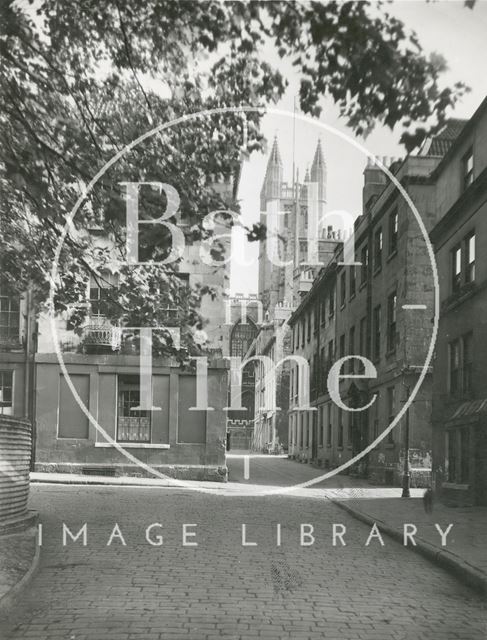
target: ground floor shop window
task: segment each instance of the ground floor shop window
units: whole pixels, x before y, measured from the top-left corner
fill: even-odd
[[[135,442],[146,443],[150,442],[151,436],[151,412],[149,411],[140,409],[140,381],[138,376],[119,376],[118,383],[118,411],[117,440],[120,442]]]
[[[446,465],[447,473],[447,478],[449,482],[463,484],[468,484],[470,475],[470,429],[467,427],[448,431],[446,435],[447,441],[446,453],[447,453]]]

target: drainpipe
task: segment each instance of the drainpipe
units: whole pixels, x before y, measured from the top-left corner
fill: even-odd
[[[23,411],[24,417],[30,421],[31,425],[31,454],[30,469],[34,469],[36,442],[35,413],[35,359],[35,355],[37,340],[37,320],[33,318],[32,297],[32,289],[29,287],[26,293],[26,311],[25,334],[24,373],[24,390]]]
[[[29,419],[30,415],[30,392],[31,388],[30,379],[30,344],[31,320],[30,316],[31,308],[31,291],[29,287],[26,294],[26,312],[25,335],[24,379],[24,391],[23,414],[25,418]]]

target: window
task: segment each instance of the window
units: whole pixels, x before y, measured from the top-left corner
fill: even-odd
[[[318,302],[316,300],[314,307],[314,333],[316,334],[318,331],[320,323],[320,306]]]
[[[373,440],[376,440],[379,434],[379,422],[378,418],[375,418],[373,424]]]
[[[348,416],[348,423],[347,444],[348,448],[352,448],[353,437],[354,425],[353,418],[354,420],[354,413],[349,413]]]
[[[361,284],[366,283],[368,276],[368,246],[364,245],[361,250],[361,260],[360,258],[361,266]]]
[[[325,347],[321,347],[320,358],[320,365],[321,385],[322,389],[325,389],[326,385],[326,379],[325,381],[327,369],[326,368],[326,358]]]
[[[329,293],[328,299],[329,303],[328,304],[329,311],[329,315],[331,318],[334,314],[335,310],[335,292],[334,287],[332,287]]]
[[[462,285],[470,283],[475,280],[475,264],[476,242],[475,231],[472,231],[464,237],[463,241],[458,243],[451,251],[451,282],[452,292],[455,293],[459,291]]]
[[[354,326],[349,329],[349,356],[353,356],[357,354],[354,353],[355,347],[355,328]],[[349,371],[352,375],[355,370],[355,359],[352,357],[349,361]]]
[[[338,408],[338,446],[339,448],[343,448],[343,413],[342,409]]]
[[[295,371],[295,396],[296,402],[299,402],[300,398],[299,397],[299,381],[300,383],[299,376],[299,368],[300,367],[296,366]]]
[[[303,348],[305,344],[305,337],[306,327],[305,320],[304,317],[301,323],[301,347]]]
[[[373,356],[375,360],[380,359],[381,343],[381,309],[380,304],[374,308],[373,315]]]
[[[471,332],[464,335],[463,340],[463,394],[472,394],[472,383],[473,379],[472,375],[473,365],[473,333]]]
[[[321,304],[321,325],[324,326],[326,321],[326,299],[327,298],[323,297],[320,304]]]
[[[373,429],[372,438],[374,442],[378,437],[379,435],[379,396],[377,396],[375,401],[374,404],[373,413],[374,417],[373,422]],[[379,445],[375,445],[380,446],[380,442]]]
[[[380,228],[375,232],[374,239],[374,272],[380,269],[382,265],[382,254],[383,238],[382,229]]]
[[[8,295],[6,289],[0,286],[0,340],[13,341],[18,342],[20,339],[20,333],[19,324],[20,320],[19,299],[18,297]]]
[[[449,365],[449,383],[450,393],[453,395],[459,393],[460,377],[459,378],[460,370],[460,340],[455,340],[450,343],[449,348],[450,352]]]
[[[360,355],[365,357],[367,356],[366,347],[366,317],[363,317],[360,321],[360,325],[359,346],[359,353]]]
[[[316,392],[318,390],[319,380],[319,356],[316,352],[313,356],[313,364],[311,382],[312,389]]]
[[[462,252],[461,245],[457,245],[452,251],[451,256],[452,282],[452,291],[455,292],[459,290],[461,286],[462,282]]]
[[[89,293],[89,300],[91,311],[91,316],[105,317],[105,316],[109,315],[109,306],[110,288],[117,285],[117,277],[107,272],[99,277],[98,281],[91,277]]]
[[[473,149],[471,147],[463,158],[463,190],[467,189],[473,181],[474,161],[473,153]]]
[[[307,342],[310,342],[311,338],[312,328],[312,315],[311,310],[310,310],[307,315]]]
[[[359,355],[364,356],[362,357],[367,357],[366,338],[366,318],[364,317],[360,320],[359,337]],[[358,374],[365,374],[365,365],[361,361],[357,361],[358,363]]]
[[[346,297],[346,274],[344,270],[341,275],[340,284],[340,303],[341,307],[345,307]]]
[[[356,293],[356,277],[355,266],[353,265],[351,266],[350,267],[350,280],[349,284],[350,290],[350,298],[354,297]]]
[[[230,356],[238,356],[244,358],[257,333],[257,329],[250,318],[244,325],[239,319],[232,328],[230,336]]]
[[[332,411],[331,404],[327,404],[327,423],[328,427],[327,434],[327,446],[331,446],[332,442],[332,417],[331,419]]]
[[[395,415],[395,387],[389,387],[387,390],[388,422],[388,427],[394,419]],[[393,433],[394,435],[394,430],[391,430],[388,435],[388,443],[393,445],[394,441]]]
[[[398,213],[396,208],[389,216],[389,255],[391,255],[397,251],[398,229]]]
[[[340,359],[344,357],[345,355],[345,334],[343,334],[340,336],[339,345],[339,357]]]
[[[13,406],[12,398],[13,382],[13,371],[0,371],[0,414],[11,415]]]
[[[334,349],[333,340],[328,341],[328,365],[329,369],[332,365],[334,360]]]
[[[388,296],[387,324],[388,322],[387,335],[387,348],[388,352],[394,351],[396,347],[396,330],[397,326],[396,319],[396,314],[397,296],[395,292]]]
[[[318,446],[322,447],[323,445],[323,440],[324,418],[324,406],[322,406],[318,408],[319,421],[318,422]]]
[[[118,421],[117,440],[120,442],[140,442],[145,443],[150,442],[151,430],[151,411],[140,410],[140,384],[138,376],[119,376],[118,381]]]
[[[471,232],[465,239],[465,282],[468,283],[475,281],[475,232]]]

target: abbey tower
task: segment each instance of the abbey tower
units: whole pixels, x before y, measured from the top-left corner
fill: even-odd
[[[276,137],[272,147],[261,192],[261,222],[267,226],[267,237],[260,242],[259,259],[259,298],[263,305],[264,313],[268,312],[272,319],[275,306],[281,303],[285,306],[295,307],[308,290],[321,267],[326,265],[333,254],[336,244],[335,234],[322,220],[326,212],[327,172],[321,141],[318,141],[311,167],[306,173],[304,181],[300,183],[297,175],[290,185],[283,178],[283,165]]]

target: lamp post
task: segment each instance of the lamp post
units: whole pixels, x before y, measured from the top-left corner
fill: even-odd
[[[405,423],[405,432],[404,445],[405,453],[404,462],[403,477],[402,498],[410,498],[410,476],[409,453],[409,405],[406,410]],[[410,395],[410,389],[409,385],[406,385],[406,402],[408,402]]]

